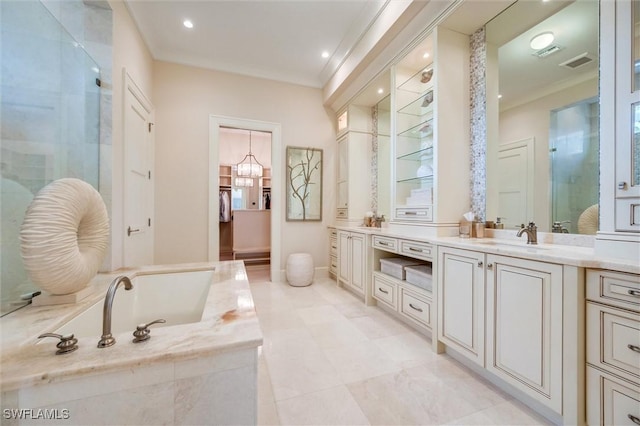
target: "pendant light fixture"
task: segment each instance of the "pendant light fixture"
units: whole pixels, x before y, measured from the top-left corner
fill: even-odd
[[[252,145],[252,133],[253,132],[249,131],[249,151],[248,153],[241,162],[237,164],[237,176],[242,177],[246,177],[255,178],[262,177],[263,170],[263,166],[261,164],[252,153],[251,149]]]

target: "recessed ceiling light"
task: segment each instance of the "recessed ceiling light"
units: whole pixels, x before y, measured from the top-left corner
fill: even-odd
[[[428,52],[426,52],[423,54],[423,58],[425,58],[425,59],[429,57],[430,56]]]
[[[379,88],[377,92],[379,93],[377,94],[382,94],[384,93],[384,89],[383,88]]]
[[[501,99],[502,97],[502,96],[500,93],[498,96],[498,99]]]
[[[539,50],[549,46],[554,42],[554,36],[552,32],[544,32],[537,35],[531,39],[530,43],[530,47],[535,50]]]
[[[187,19],[183,21],[184,28],[185,27],[189,29],[192,29],[194,26],[193,22],[191,20]]]
[[[327,51],[323,51],[321,55],[323,59],[324,58],[328,58],[329,56],[329,52]]]

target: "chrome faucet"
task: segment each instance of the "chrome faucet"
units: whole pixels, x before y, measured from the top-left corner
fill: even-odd
[[[112,306],[116,291],[121,283],[124,283],[125,290],[131,290],[133,286],[130,280],[127,276],[119,276],[113,280],[110,285],[105,298],[103,310],[103,330],[101,338],[98,344],[98,348],[105,348],[114,345],[116,341],[111,332],[111,328]]]
[[[527,233],[527,244],[537,245],[537,227],[534,222],[529,222],[528,227],[527,225],[526,229],[523,223],[518,231],[517,236],[521,237],[523,233]]]

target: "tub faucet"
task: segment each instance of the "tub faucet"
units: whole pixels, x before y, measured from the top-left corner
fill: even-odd
[[[529,222],[528,227],[527,225],[526,229],[523,223],[518,231],[517,236],[521,237],[523,233],[527,233],[527,244],[537,245],[537,227],[534,222]]]
[[[103,310],[103,330],[101,338],[98,344],[98,348],[105,348],[114,345],[116,341],[111,332],[111,328],[112,306],[116,291],[121,283],[124,283],[125,290],[131,290],[133,286],[130,280],[127,276],[119,276],[113,280],[110,285],[105,298]]]

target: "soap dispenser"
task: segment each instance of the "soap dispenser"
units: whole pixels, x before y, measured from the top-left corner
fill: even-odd
[[[504,229],[504,223],[501,222],[502,219],[507,219],[504,217],[497,217],[495,224],[495,229]]]

